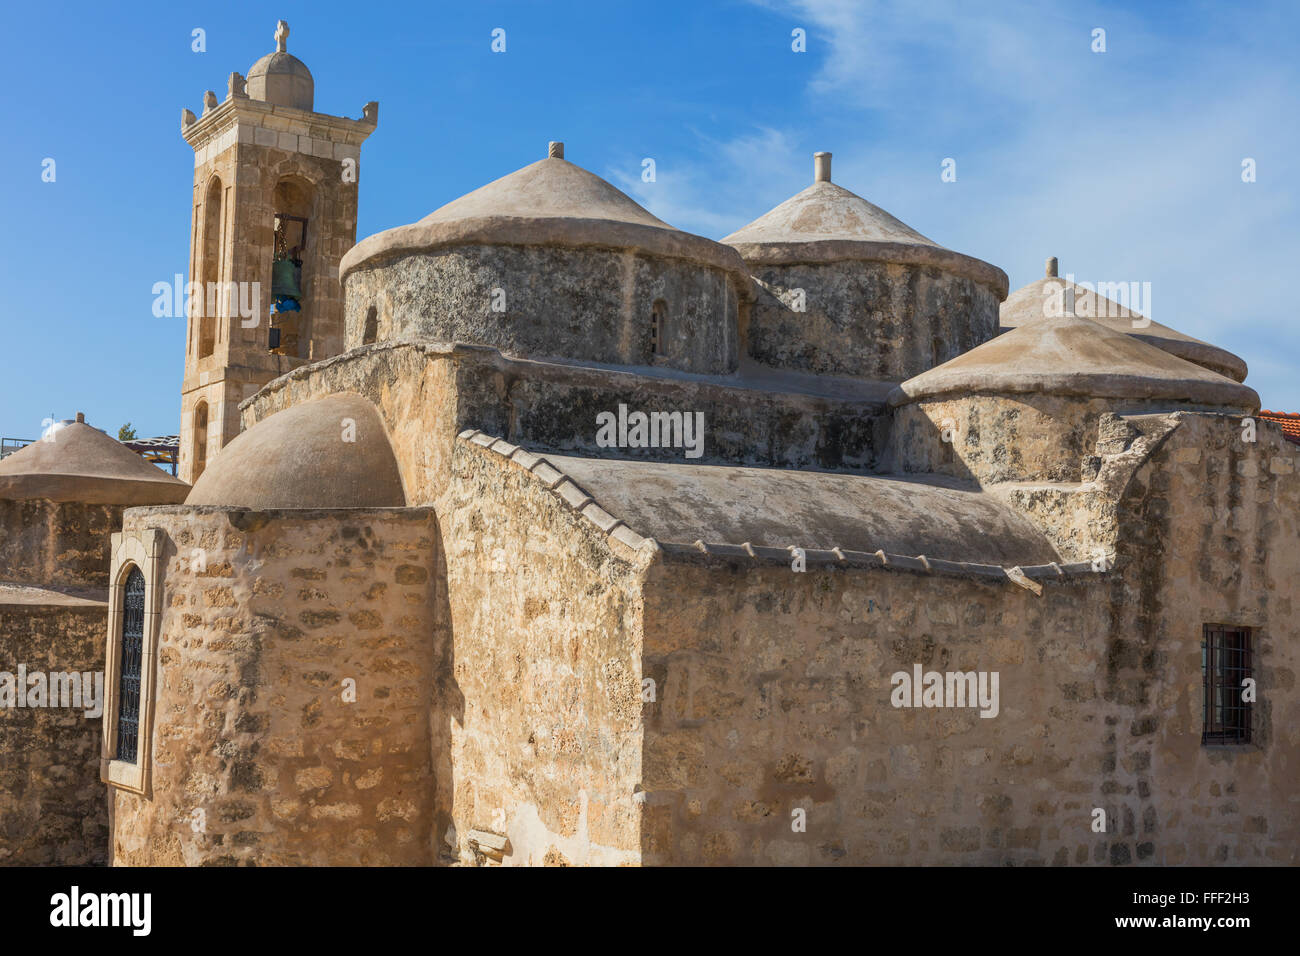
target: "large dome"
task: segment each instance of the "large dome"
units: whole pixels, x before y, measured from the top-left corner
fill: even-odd
[[[213,459],[194,486],[185,504],[241,507],[255,510],[278,509],[322,509],[400,507],[406,503],[397,463],[378,412],[368,401],[356,394],[339,394],[293,406],[275,414],[239,435]]]
[[[814,154],[814,183],[721,241],[737,250],[755,279],[757,291],[745,331],[749,356],[765,366],[798,372],[900,382],[991,339],[996,333],[998,303],[1006,296],[1007,276],[993,265],[944,248],[870,202],[831,181],[829,152]]]
[[[340,266],[340,279],[364,264],[412,252],[425,252],[457,245],[548,245],[578,248],[632,249],[654,255],[698,262],[743,275],[743,264],[731,249],[700,236],[683,232],[660,220],[606,180],[563,158],[563,144],[554,143],[548,156],[450,202],[415,223],[381,232],[362,241],[345,255]]]
[[[314,80],[310,71],[303,62],[286,51],[289,29],[286,21],[279,21],[276,32],[277,50],[262,57],[249,69],[247,76],[247,93],[250,98],[273,104],[311,111],[314,103]]]
[[[79,415],[78,421],[51,430],[44,439],[36,441],[0,461],[0,498],[17,499],[37,498],[98,504],[136,505],[177,503],[184,500],[190,488],[186,483],[167,474],[103,432],[84,423]]]
[[[344,256],[338,269],[345,297],[347,347],[404,339],[484,345],[526,357],[630,366],[662,365],[698,374],[728,374],[738,366],[738,308],[751,297],[752,280],[736,250],[667,225],[602,178],[563,159],[563,143],[552,142],[546,157],[442,206],[419,221],[366,238]]]

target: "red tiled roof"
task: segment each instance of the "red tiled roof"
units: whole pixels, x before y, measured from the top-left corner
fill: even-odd
[[[1300,444],[1300,414],[1296,413],[1273,412],[1268,410],[1263,410],[1259,413],[1259,417],[1279,424],[1283,431],[1284,437],[1293,442]]]

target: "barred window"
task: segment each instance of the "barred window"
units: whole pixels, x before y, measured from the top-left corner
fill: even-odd
[[[133,567],[126,580],[123,597],[120,669],[118,696],[116,759],[130,763],[136,763],[140,710],[140,697],[143,654],[145,606],[145,577],[138,567]]]
[[[1202,655],[1204,698],[1203,744],[1224,744],[1249,743],[1251,739],[1252,704],[1243,699],[1243,682],[1252,676],[1251,628],[1206,624],[1203,629]]]

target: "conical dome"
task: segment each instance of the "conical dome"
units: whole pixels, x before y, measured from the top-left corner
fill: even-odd
[[[814,183],[757,219],[720,241],[738,250],[745,261],[752,264],[814,263],[859,260],[934,266],[991,286],[1000,298],[1005,297],[1009,282],[1004,272],[991,264],[944,248],[869,201],[830,181],[830,153],[817,153]]]
[[[900,384],[888,397],[892,405],[980,393],[997,395],[1036,393],[1123,400],[1165,401],[1175,405],[1207,406],[1251,412],[1259,408],[1259,398],[1254,390],[1123,333],[1074,314],[1030,321],[952,360]]]
[[[458,245],[547,245],[638,250],[650,254],[699,262],[743,275],[743,264],[731,249],[700,236],[685,233],[661,221],[609,182],[563,158],[563,144],[554,143],[548,156],[450,202],[415,223],[376,234],[359,243],[342,259],[340,277],[368,262],[407,253]]]
[[[142,457],[104,433],[86,424],[80,419],[76,422],[53,430],[43,439],[32,443],[0,461],[0,498],[21,499],[41,498],[59,501],[129,505],[178,503],[185,499],[190,486],[145,461]]]
[[[1244,381],[1247,375],[1247,363],[1235,354],[1148,319],[1107,298],[1057,276],[1056,259],[1048,259],[1047,275],[1013,292],[1000,307],[1000,324],[1003,329],[1015,328],[1045,315],[1060,314],[1064,290],[1070,285],[1075,291],[1073,310],[1075,314],[1117,331],[1238,382]],[[1134,320],[1143,324],[1135,327]]]

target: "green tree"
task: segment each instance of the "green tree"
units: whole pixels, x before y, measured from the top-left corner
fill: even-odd
[[[121,442],[133,441],[137,439],[137,434],[129,421],[119,429],[118,440]]]

